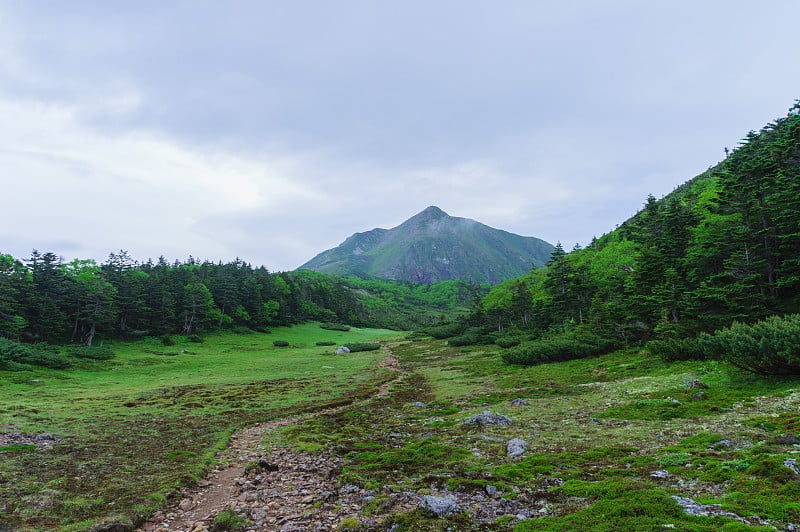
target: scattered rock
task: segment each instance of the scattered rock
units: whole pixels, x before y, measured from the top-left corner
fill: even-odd
[[[439,497],[427,495],[423,495],[420,501],[420,506],[421,508],[430,512],[439,518],[458,513],[461,509],[456,500],[452,496]]]
[[[15,445],[33,445],[40,448],[48,448],[57,443],[61,442],[61,438],[49,433],[34,434],[12,433],[0,433],[0,446]]]
[[[525,452],[527,447],[527,443],[523,440],[519,438],[513,438],[507,442],[507,455],[510,457],[519,457]]]
[[[797,459],[791,458],[787,458],[789,459],[784,460],[783,465],[791,470],[796,476],[800,477],[800,468],[798,465]]]
[[[422,408],[426,408],[429,406],[425,403],[420,401],[417,401],[413,403],[412,402],[412,406]]]
[[[691,499],[677,496],[672,496],[683,508],[687,514],[696,516],[711,517],[719,516],[731,518],[749,525],[748,521],[736,514],[722,510],[721,505],[717,504],[705,505],[700,504]]]
[[[787,445],[795,445],[800,444],[800,438],[793,434],[786,434],[777,438],[777,443]]]
[[[720,450],[721,449],[730,449],[735,450],[745,448],[752,447],[753,443],[748,441],[734,441],[725,439],[708,446],[708,449]]]
[[[512,420],[506,416],[496,413],[492,413],[487,410],[480,414],[475,414],[468,420],[464,421],[464,424],[483,426],[488,425],[512,425]]]
[[[526,400],[521,398],[516,398],[511,401],[512,406],[525,406],[528,404]]]
[[[346,354],[350,353],[350,349],[348,347],[344,346],[340,346],[335,350],[335,354]]]
[[[710,387],[709,386],[699,380],[695,379],[694,379],[688,385],[689,389],[707,389]]]
[[[690,396],[690,400],[695,401],[699,401],[707,399],[708,395],[704,392],[700,391],[695,393]]]
[[[657,470],[650,473],[650,477],[656,479],[664,479],[668,478],[670,475],[669,471],[663,470]]]

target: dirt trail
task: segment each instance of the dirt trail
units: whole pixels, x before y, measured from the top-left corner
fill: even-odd
[[[247,427],[233,435],[227,449],[217,456],[218,466],[194,488],[182,490],[182,498],[167,508],[158,512],[139,528],[137,532],[200,532],[212,530],[214,522],[219,514],[228,510],[247,517],[251,524],[246,530],[268,531],[322,531],[335,530],[340,521],[349,517],[355,517],[368,497],[352,486],[341,489],[336,478],[342,466],[342,457],[307,453],[275,445],[264,449],[264,435],[279,428],[298,423],[301,417],[290,417]],[[372,397],[387,397],[391,387],[403,379],[407,373],[388,348],[384,348],[386,355],[377,365],[397,372],[397,376],[379,387]],[[346,407],[342,406],[319,411],[313,415],[331,414]]]

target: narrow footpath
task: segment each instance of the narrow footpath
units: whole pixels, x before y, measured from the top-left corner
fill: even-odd
[[[244,529],[259,531],[334,531],[343,520],[356,517],[364,504],[371,499],[371,494],[353,485],[340,486],[337,477],[342,468],[343,459],[338,456],[303,452],[277,444],[264,445],[265,437],[270,432],[300,422],[300,417],[291,417],[255,425],[242,430],[233,435],[227,449],[217,456],[217,467],[194,488],[182,490],[182,497],[169,507],[156,513],[136,531],[141,532],[202,532],[215,530],[215,521],[227,518],[245,518],[249,523]],[[372,397],[386,397],[391,387],[401,381],[407,373],[387,348],[387,354],[378,366],[398,372],[396,377],[380,386]],[[319,411],[313,415],[331,414],[350,405]],[[414,501],[409,498],[408,507],[413,507]],[[398,501],[401,508],[406,506],[402,501]]]

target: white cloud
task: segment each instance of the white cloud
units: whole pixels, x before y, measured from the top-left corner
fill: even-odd
[[[193,252],[232,258],[236,253],[227,246],[223,231],[212,239],[198,228],[206,217],[283,209],[288,203],[314,202],[318,195],[299,181],[290,179],[280,162],[191,147],[153,132],[139,131],[111,134],[94,129],[83,122],[76,107],[0,98],[0,122],[6,125],[0,132],[0,165],[2,169],[4,207],[0,213],[0,241],[28,241],[31,248],[45,235],[79,243],[77,251],[102,259],[108,252],[121,248],[131,249],[135,256],[175,253],[179,259]],[[14,249],[17,254],[29,251]]]

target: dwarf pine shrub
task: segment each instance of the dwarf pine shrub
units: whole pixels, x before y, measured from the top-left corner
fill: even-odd
[[[29,365],[41,366],[56,369],[64,369],[70,366],[69,361],[59,352],[57,348],[44,344],[24,344],[4,338],[0,338],[0,369],[15,371],[24,370]]]
[[[712,335],[701,335],[698,339],[704,351],[713,356],[721,358],[742,369],[753,373],[765,375],[800,375],[800,313],[782,316],[773,316],[752,324],[734,322],[730,327],[717,331]]]

